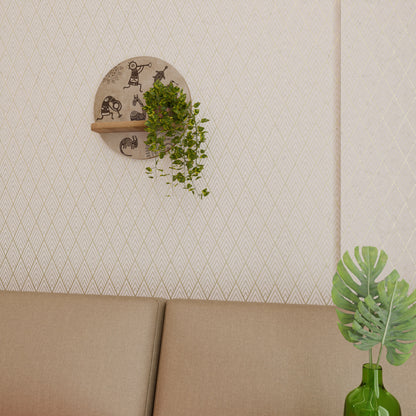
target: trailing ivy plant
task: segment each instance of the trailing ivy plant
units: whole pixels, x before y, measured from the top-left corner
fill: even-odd
[[[387,262],[387,254],[374,247],[363,247],[361,251],[357,246],[354,251],[355,263],[347,251],[339,262],[333,279],[332,298],[334,303],[337,307],[338,323],[339,329],[346,340],[353,343],[355,347],[361,350],[369,351],[369,364],[373,366],[372,351],[375,346],[380,345],[376,366],[379,364],[383,347],[387,349],[387,361],[394,365],[401,365],[410,357],[412,348],[416,342],[416,291],[408,295],[409,285],[404,279],[400,280],[399,274],[395,269],[381,281],[376,282]]]
[[[207,158],[205,145],[206,141],[206,132],[204,124],[210,120],[204,118],[200,119],[198,115],[200,103],[191,104],[182,89],[172,83],[165,85],[161,81],[156,81],[153,86],[143,95],[146,103],[143,109],[147,114],[148,118],[144,126],[148,134],[145,142],[150,151],[157,154],[154,168],[146,167],[146,173],[150,179],[159,176],[168,178],[166,183],[173,186],[182,185],[184,189],[198,195],[201,199],[209,194],[207,187],[198,192],[194,182],[199,180],[204,167],[203,161]],[[168,156],[170,160],[170,165],[167,172],[158,162]]]

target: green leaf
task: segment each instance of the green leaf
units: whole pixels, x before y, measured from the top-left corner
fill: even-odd
[[[406,281],[400,279],[399,273],[395,270],[377,285],[378,299],[378,303],[370,296],[359,302],[359,306],[354,316],[354,320],[352,325],[353,331],[354,345],[361,350],[368,350],[379,344],[380,344],[379,362],[381,353],[383,346],[387,349],[386,359],[393,365],[401,365],[411,356],[410,352],[413,346],[416,342],[416,310],[413,305],[409,306],[408,299],[414,299],[415,291],[408,297],[408,290],[409,286]]]
[[[353,342],[351,332],[354,334],[352,326],[353,318],[358,308],[359,303],[369,296],[372,300],[378,296],[376,279],[385,267],[387,260],[387,256],[385,252],[374,247],[365,246],[361,248],[355,246],[354,253],[355,262],[351,257],[347,251],[338,263],[336,272],[333,278],[333,284],[331,293],[333,302],[338,307],[337,313],[339,320],[339,327],[342,334],[349,342]]]
[[[149,90],[144,93],[145,105],[143,109],[146,113],[145,129],[147,136],[145,143],[150,151],[157,154],[156,163],[169,154],[170,165],[166,174],[162,169],[156,170],[157,175],[147,176],[152,178],[154,177],[170,175],[171,179],[170,183],[175,187],[179,182],[186,189],[194,193],[195,189],[194,182],[199,179],[203,166],[200,161],[207,158],[206,149],[202,148],[202,144],[206,142],[206,130],[199,124],[209,121],[205,118],[198,120],[200,102],[193,104],[188,100],[183,90],[171,82],[166,86],[158,80]],[[206,190],[199,193],[201,197],[209,194]],[[153,171],[146,169],[146,174]]]

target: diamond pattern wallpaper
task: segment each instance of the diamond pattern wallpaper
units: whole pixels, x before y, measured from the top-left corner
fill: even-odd
[[[350,249],[356,245],[374,245],[385,250],[390,259],[390,271],[394,266],[404,278],[416,289],[416,101],[416,2],[407,0],[393,1],[385,0],[371,1],[347,0],[342,2],[342,103],[341,110],[342,128],[341,195],[342,231],[341,236],[342,250]]]
[[[0,290],[11,290],[237,300],[329,304],[331,282],[339,252],[339,1],[329,0],[248,0],[176,1],[28,0],[22,1],[0,0],[0,144]],[[201,101],[201,113],[210,119],[205,184],[212,192],[203,202],[176,188],[169,199],[164,181],[151,181],[144,173],[153,160],[132,160],[113,152],[91,128],[95,92],[105,74],[119,62],[134,56],[155,56],[172,64],[186,80],[194,100]]]

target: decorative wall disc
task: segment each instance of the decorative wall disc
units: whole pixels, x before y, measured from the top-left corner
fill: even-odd
[[[94,105],[94,119],[93,130],[99,131],[104,141],[115,151],[127,157],[138,159],[147,159],[157,156],[150,152],[145,144],[147,134],[143,129],[143,123],[146,118],[146,113],[142,110],[145,103],[143,95],[158,80],[165,84],[172,82],[183,90],[189,100],[191,99],[189,89],[184,79],[172,65],[158,58],[142,56],[128,59],[122,62],[109,71],[102,81],[96,93]]]

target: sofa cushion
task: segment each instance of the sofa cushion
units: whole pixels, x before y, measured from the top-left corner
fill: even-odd
[[[333,306],[315,306],[202,301],[168,301],[166,310],[154,410],[154,416],[250,416],[266,415],[283,416],[327,416],[342,415],[344,399],[348,392],[360,384],[362,364],[367,361],[367,353],[359,351],[344,340],[337,327],[337,318]],[[416,389],[416,381],[409,379],[416,368],[413,357],[401,369],[385,364],[385,385],[398,399],[402,405],[403,414],[412,414],[416,404],[412,390]]]
[[[83,416],[130,416],[151,415],[152,411],[155,378],[157,366],[164,302],[158,300],[122,297],[0,292],[0,414],[18,416],[38,415]]]

